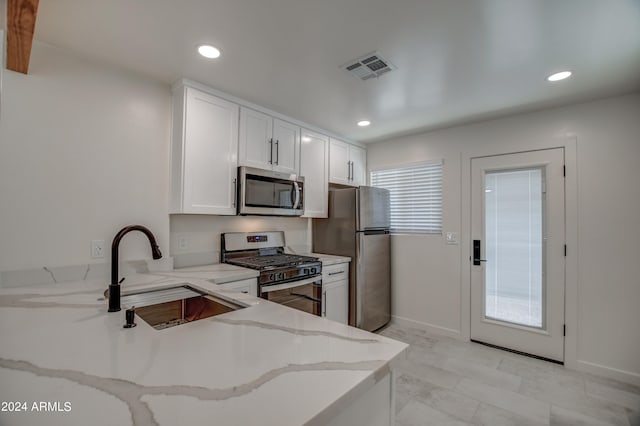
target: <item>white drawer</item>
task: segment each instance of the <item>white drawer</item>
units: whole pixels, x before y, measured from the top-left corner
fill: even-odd
[[[341,280],[349,280],[349,262],[345,262],[347,263],[336,264],[325,267],[323,267],[322,278],[324,283],[328,283]]]
[[[249,294],[253,296],[257,296],[257,279],[255,278],[248,279],[221,284],[219,284],[219,287],[224,290],[240,292]]]

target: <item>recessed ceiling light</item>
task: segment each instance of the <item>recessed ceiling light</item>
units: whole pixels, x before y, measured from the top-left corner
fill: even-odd
[[[209,45],[199,45],[198,50],[199,54],[207,58],[214,59],[219,57],[221,53],[220,50],[213,46]]]
[[[547,77],[547,81],[553,82],[563,80],[571,76],[573,72],[569,71],[562,71],[553,74]]]
[[[361,127],[365,127],[370,125],[371,124],[370,121],[366,120],[363,120],[358,122],[357,121],[357,125]]]
[[[310,142],[311,140],[311,138],[307,136],[302,136],[301,140],[303,141],[301,142]]]

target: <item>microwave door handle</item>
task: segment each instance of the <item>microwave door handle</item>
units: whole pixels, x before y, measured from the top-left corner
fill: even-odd
[[[293,183],[295,195],[295,199],[293,207],[294,210],[297,209],[300,201],[300,188],[297,182],[294,181]]]
[[[237,187],[237,179],[233,179],[234,190],[233,197],[233,207],[237,207],[237,196],[238,192]]]

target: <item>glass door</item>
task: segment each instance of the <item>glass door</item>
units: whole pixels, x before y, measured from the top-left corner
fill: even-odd
[[[564,180],[563,176],[564,150],[552,149],[471,159],[472,195],[471,206],[472,230],[471,295],[471,339],[527,353],[557,361],[564,360]]]

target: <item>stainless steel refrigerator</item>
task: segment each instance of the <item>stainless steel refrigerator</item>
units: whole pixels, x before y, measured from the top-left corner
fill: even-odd
[[[377,330],[390,321],[390,237],[389,232],[390,222],[389,191],[381,188],[362,186],[357,188],[329,190],[329,219],[313,219],[313,252],[347,256],[351,258],[349,288],[349,325],[370,331]]]

